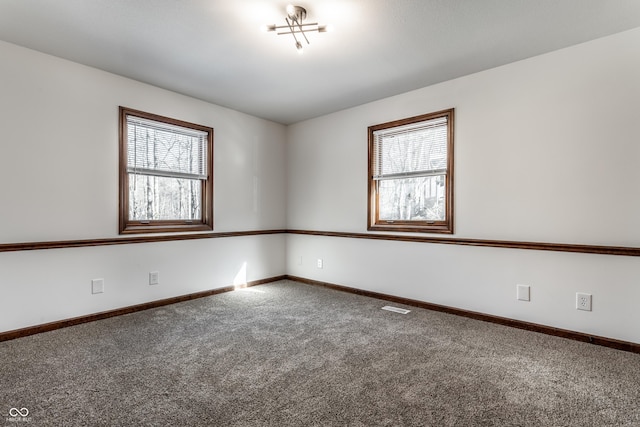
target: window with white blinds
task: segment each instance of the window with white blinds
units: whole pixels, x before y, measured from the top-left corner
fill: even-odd
[[[373,179],[387,179],[405,177],[438,175],[447,174],[447,118],[444,117],[394,128],[384,129],[373,132],[373,154]]]
[[[120,107],[120,148],[121,152],[120,219],[121,233],[135,233],[192,230],[212,230],[212,164],[213,128],[206,127],[152,114]]]
[[[453,124],[453,109],[369,127],[369,229],[453,233],[452,214]]]
[[[131,173],[190,179],[207,179],[207,160],[208,133],[206,132],[146,119],[127,114],[127,171]]]

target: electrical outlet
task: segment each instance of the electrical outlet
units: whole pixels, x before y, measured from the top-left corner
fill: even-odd
[[[149,275],[149,285],[158,285],[159,283],[159,272],[155,271],[156,272],[150,272]]]
[[[92,289],[92,294],[104,293],[104,279],[94,279],[91,281]]]
[[[578,310],[591,311],[592,309],[592,296],[591,294],[581,293],[576,293],[576,309]]]
[[[530,301],[530,287],[531,286],[518,284],[517,287],[517,300],[526,301]]]
[[[317,267],[318,269],[322,269],[323,267],[323,260],[321,259],[317,259]]]

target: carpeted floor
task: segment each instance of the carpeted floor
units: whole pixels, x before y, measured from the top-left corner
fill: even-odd
[[[615,350],[450,315],[288,281],[282,281],[0,343],[0,425],[65,426],[537,426],[640,426],[640,355]],[[407,315],[381,310],[385,304],[411,309]],[[24,420],[17,409],[29,409]]]

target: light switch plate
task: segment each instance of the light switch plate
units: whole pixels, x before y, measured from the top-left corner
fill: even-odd
[[[517,287],[517,299],[523,301],[530,301],[530,286],[526,285],[518,284]]]
[[[159,272],[157,271],[153,272],[150,272],[149,275],[149,285],[158,285],[159,283]]]
[[[92,294],[104,293],[104,279],[94,279],[91,281],[92,287]]]

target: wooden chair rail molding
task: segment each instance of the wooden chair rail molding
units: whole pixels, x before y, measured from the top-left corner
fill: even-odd
[[[75,240],[35,242],[13,243],[7,244],[0,244],[0,252],[24,251],[31,250],[55,249],[115,245],[160,242],[220,238],[236,237],[287,233],[285,229],[277,229],[273,230],[262,230],[231,232],[176,234],[153,236],[154,235],[116,238]]]
[[[640,256],[640,247],[605,246],[536,242],[510,241],[460,238],[446,237],[437,237],[406,235],[367,233],[333,232],[301,230],[287,230],[287,234],[295,234],[360,239],[381,240],[439,244],[444,244],[472,246],[535,250],[565,252],[627,256]]]
[[[446,237],[433,237],[421,235],[405,235],[374,233],[337,232],[325,231],[274,229],[268,230],[182,234],[177,234],[154,236],[144,236],[98,239],[13,243],[0,244],[0,252],[69,248],[159,242],[216,238],[223,238],[275,234],[291,234],[345,238],[395,241],[419,243],[460,245],[471,246],[563,252],[625,256],[640,256],[640,247],[571,244],[477,239]]]

